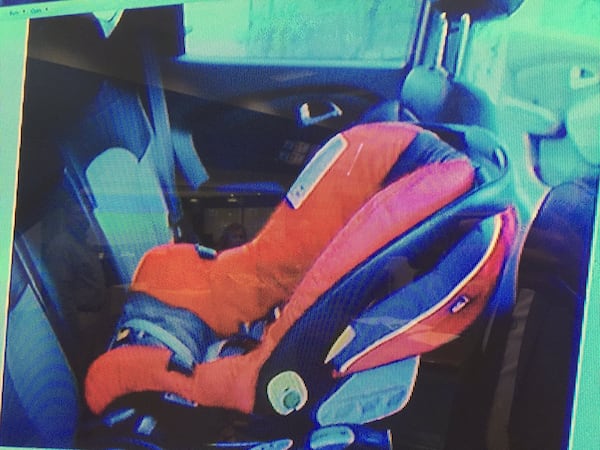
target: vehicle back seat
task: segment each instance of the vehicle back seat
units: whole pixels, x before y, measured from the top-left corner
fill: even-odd
[[[95,233],[107,243],[109,256],[113,259],[120,281],[125,284],[130,280],[138,260],[148,248],[174,240],[173,224],[169,220],[170,216],[179,216],[181,212],[172,210],[178,207],[174,167],[169,161],[178,161],[190,186],[197,188],[207,177],[195,151],[190,137],[181,131],[164,129],[168,124],[155,124],[154,128],[159,127],[162,135],[171,133],[170,148],[161,140],[156,140],[156,132],[144,109],[140,98],[133,87],[121,87],[105,80],[93,101],[87,108],[82,118],[70,128],[61,145],[66,164],[65,173],[75,196],[82,206]],[[170,159],[164,156],[170,153]]]

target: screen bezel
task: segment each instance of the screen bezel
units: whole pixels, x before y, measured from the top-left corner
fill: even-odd
[[[2,120],[0,138],[0,148],[3,174],[0,178],[0,223],[10,225],[0,227],[0,293],[3,302],[2,313],[0,320],[1,337],[0,349],[2,356],[0,360],[0,375],[4,368],[3,358],[5,349],[7,301],[10,279],[10,274],[18,165],[18,151],[20,143],[20,123],[22,116],[21,108],[23,101],[24,79],[27,45],[28,21],[19,16],[16,20],[6,21],[0,28],[0,53],[2,62],[0,74],[0,86],[3,90],[0,106],[0,116]],[[600,366],[599,350],[600,346],[600,301],[596,298],[600,288],[600,259],[598,255],[600,251],[600,221],[597,216],[600,205],[599,196],[597,202],[588,278],[575,392],[569,444],[570,449],[588,448],[590,443],[600,441],[600,432],[596,424],[598,397],[597,381],[594,377],[595,369]],[[78,2],[68,9],[53,10],[52,6],[63,8],[64,2],[50,2],[47,8],[34,17],[46,17],[59,14],[67,14],[89,12],[97,6],[98,2],[90,1]],[[123,0],[102,2],[102,9],[123,8]],[[157,2],[133,2],[127,4],[128,9],[140,6],[155,6]],[[9,15],[11,8],[5,8]]]
[[[0,116],[2,120],[0,136],[0,168],[2,172],[0,178],[0,223],[4,224],[0,229],[0,297],[2,304],[0,319],[0,381],[3,377],[8,304],[8,296],[10,281],[11,262],[16,199],[18,166],[18,157],[20,145],[20,135],[25,78],[24,74],[25,68],[28,28],[28,21],[16,21],[4,24],[0,29],[0,89],[2,89],[2,100],[0,104]]]

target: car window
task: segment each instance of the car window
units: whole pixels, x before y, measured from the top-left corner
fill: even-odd
[[[235,0],[226,2],[214,1],[185,4],[186,44],[186,54],[188,58],[199,60],[229,58],[240,60],[268,60],[276,63],[330,61],[349,63],[359,61],[361,65],[391,65],[396,67],[408,58],[414,37],[420,6],[419,1],[374,0],[355,2],[336,0],[325,2],[314,0],[291,2],[284,0]]]

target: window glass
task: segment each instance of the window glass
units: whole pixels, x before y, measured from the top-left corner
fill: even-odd
[[[186,53],[188,58],[199,59],[226,58],[256,60],[269,60],[275,62],[321,61],[352,62],[398,65],[406,60],[413,42],[420,4],[414,1],[374,0],[351,2],[344,0],[331,0],[326,2],[311,0],[291,2],[287,0],[217,0],[186,4],[185,9],[186,31]]]

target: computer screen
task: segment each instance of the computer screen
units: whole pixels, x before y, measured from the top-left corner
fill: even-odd
[[[11,447],[110,448],[392,448],[462,449],[587,448],[597,440],[598,301],[598,140],[600,37],[596,28],[599,3],[570,1],[569,9],[546,0],[517,2],[315,1],[212,0],[126,3],[122,1],[0,4],[0,221],[0,282],[3,368],[0,444]]]

